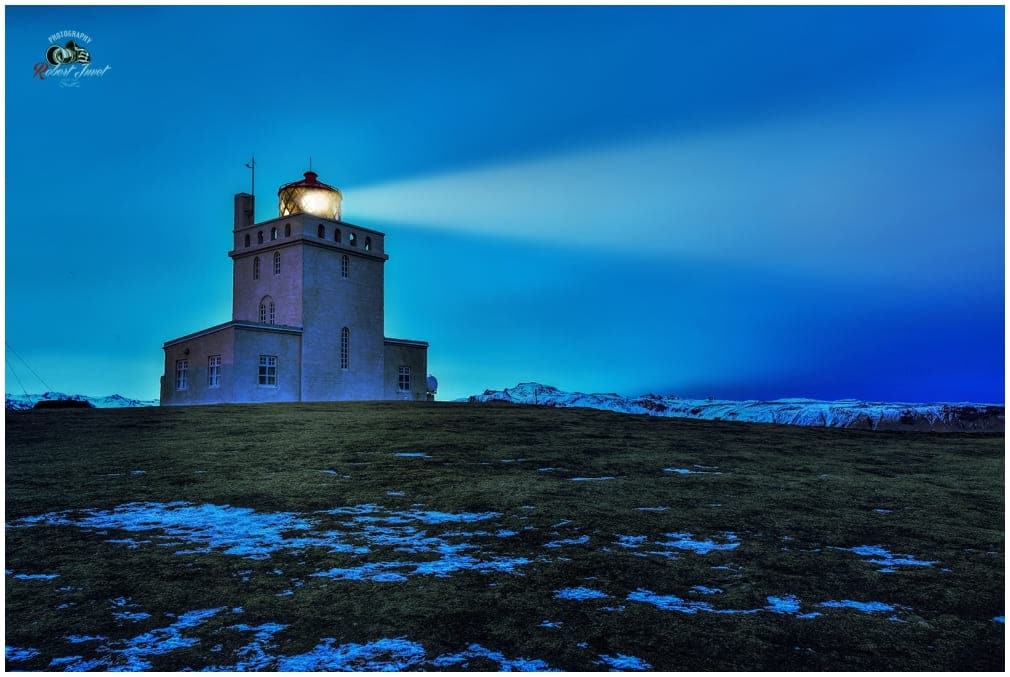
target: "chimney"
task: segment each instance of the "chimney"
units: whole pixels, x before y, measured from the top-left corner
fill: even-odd
[[[254,210],[254,196],[246,193],[237,193],[234,198],[234,229],[236,231],[245,227],[253,225],[255,219]]]

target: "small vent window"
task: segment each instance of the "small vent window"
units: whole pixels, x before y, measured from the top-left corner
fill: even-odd
[[[284,236],[286,237],[290,237],[291,233],[291,227],[289,223],[285,225],[285,231]]]
[[[353,247],[357,247],[357,236],[355,233],[351,232],[348,237],[348,244]]]
[[[250,235],[246,234],[244,238],[244,245],[245,247],[249,247],[251,243]]]
[[[278,239],[278,230],[276,226],[271,228],[270,238],[272,242]]]
[[[371,238],[370,236],[366,236],[364,240],[364,250],[369,251],[370,251],[372,247],[372,243]]]
[[[334,241],[339,243],[342,241],[340,229],[335,229],[334,232]]]
[[[340,365],[341,369],[348,369],[349,365],[349,330],[346,326],[341,329],[340,350]]]
[[[257,238],[258,244],[263,244],[264,240],[264,238],[263,231],[259,231],[257,235]]]
[[[322,239],[325,239],[325,227],[322,223],[317,226],[317,236]]]

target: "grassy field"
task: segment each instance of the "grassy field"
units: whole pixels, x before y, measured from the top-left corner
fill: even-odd
[[[588,410],[438,403],[331,403],[150,409],[38,411],[6,415],[6,629],[8,669],[277,669],[607,670],[612,667],[663,670],[1002,670],[1004,666],[1004,436],[886,433],[651,418]]]

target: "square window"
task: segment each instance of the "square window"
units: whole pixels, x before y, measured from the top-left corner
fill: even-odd
[[[277,375],[276,371],[277,365],[277,356],[260,355],[259,361],[258,378],[258,384],[262,386],[266,386],[277,387]]]

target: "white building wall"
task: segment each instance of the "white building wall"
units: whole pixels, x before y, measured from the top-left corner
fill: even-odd
[[[304,401],[382,399],[383,391],[384,257],[368,255],[352,248],[331,243],[317,245],[308,243],[304,246],[303,339],[303,386],[302,397]],[[349,330],[348,369],[342,369],[340,363],[341,329],[346,326]],[[342,258],[345,254],[348,258],[348,275],[345,279],[341,274]]]
[[[233,321],[260,322],[259,303],[267,296],[271,297],[276,305],[275,325],[299,326],[303,325],[302,309],[303,305],[302,292],[302,247],[299,239],[293,238],[252,248],[235,256],[233,268]],[[274,274],[274,253],[280,253],[280,274]],[[260,269],[258,280],[253,277],[254,260],[258,257]]]
[[[301,337],[297,334],[237,328],[235,336],[234,402],[275,402],[296,401],[300,400],[301,378],[300,349]],[[277,356],[277,386],[259,385],[259,355]]]
[[[384,346],[384,388],[383,399],[390,400],[406,400],[423,401],[427,399],[427,344],[414,344],[387,339]],[[410,368],[409,390],[405,391],[399,389],[399,380],[400,367],[406,367]]]
[[[235,381],[234,328],[229,325],[220,330],[177,342],[165,347],[165,377],[162,382],[161,405],[189,404],[211,404],[235,401],[234,385]],[[213,355],[219,355],[222,360],[218,387],[209,387],[208,382],[208,358]],[[176,390],[176,362],[184,359],[188,361],[187,378],[186,390]]]

